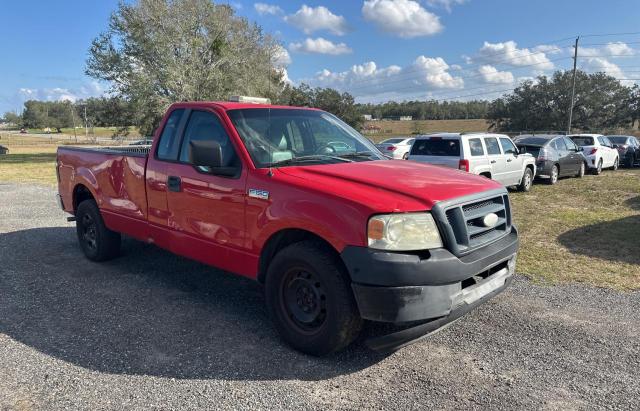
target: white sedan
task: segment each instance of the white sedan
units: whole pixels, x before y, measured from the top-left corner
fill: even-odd
[[[376,146],[382,153],[395,159],[402,159],[406,160],[408,158],[410,149],[416,138],[407,138],[400,137],[396,138],[392,138],[385,140],[380,143],[376,144]]]
[[[611,168],[615,171],[619,165],[619,155],[618,151],[607,137],[599,134],[576,134],[568,136],[574,143],[580,147],[586,160],[586,164],[594,174],[600,174],[603,168]]]

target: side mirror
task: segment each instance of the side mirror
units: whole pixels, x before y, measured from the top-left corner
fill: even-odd
[[[189,160],[195,167],[204,167],[219,168],[222,164],[222,150],[220,144],[217,142],[209,140],[194,140],[189,142]]]
[[[614,144],[613,143],[612,148],[616,148],[616,149],[620,146],[618,144]]]
[[[579,152],[585,151],[583,150],[585,149],[581,146],[579,146],[577,150]]]
[[[222,148],[218,142],[210,140],[195,140],[189,142],[189,160],[200,172],[229,177],[237,177],[241,167],[223,167]]]

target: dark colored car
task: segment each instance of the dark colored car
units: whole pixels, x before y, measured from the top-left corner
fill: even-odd
[[[536,177],[546,178],[550,184],[555,184],[560,177],[571,176],[582,177],[586,171],[585,159],[579,147],[570,139],[563,135],[522,135],[514,141],[521,153],[529,153],[536,158]]]
[[[9,150],[7,147],[0,145],[0,155],[8,154]]]
[[[628,167],[633,167],[636,163],[640,162],[640,143],[637,138],[633,136],[615,135],[611,135],[606,137],[613,143],[613,147],[617,149],[619,153],[620,163]]]

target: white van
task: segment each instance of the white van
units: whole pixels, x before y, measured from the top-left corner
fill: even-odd
[[[506,186],[517,186],[522,191],[529,191],[536,172],[535,158],[528,154],[520,154],[517,148],[507,135],[486,133],[439,133],[416,137],[408,158],[410,160],[455,168],[475,174],[482,175],[495,180]]]

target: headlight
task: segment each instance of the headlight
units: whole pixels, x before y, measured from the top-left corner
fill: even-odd
[[[402,251],[419,250],[437,248],[442,247],[442,241],[438,230],[431,213],[421,212],[419,213],[402,213],[372,216],[369,220],[367,229],[368,241],[369,247],[378,249]]]

